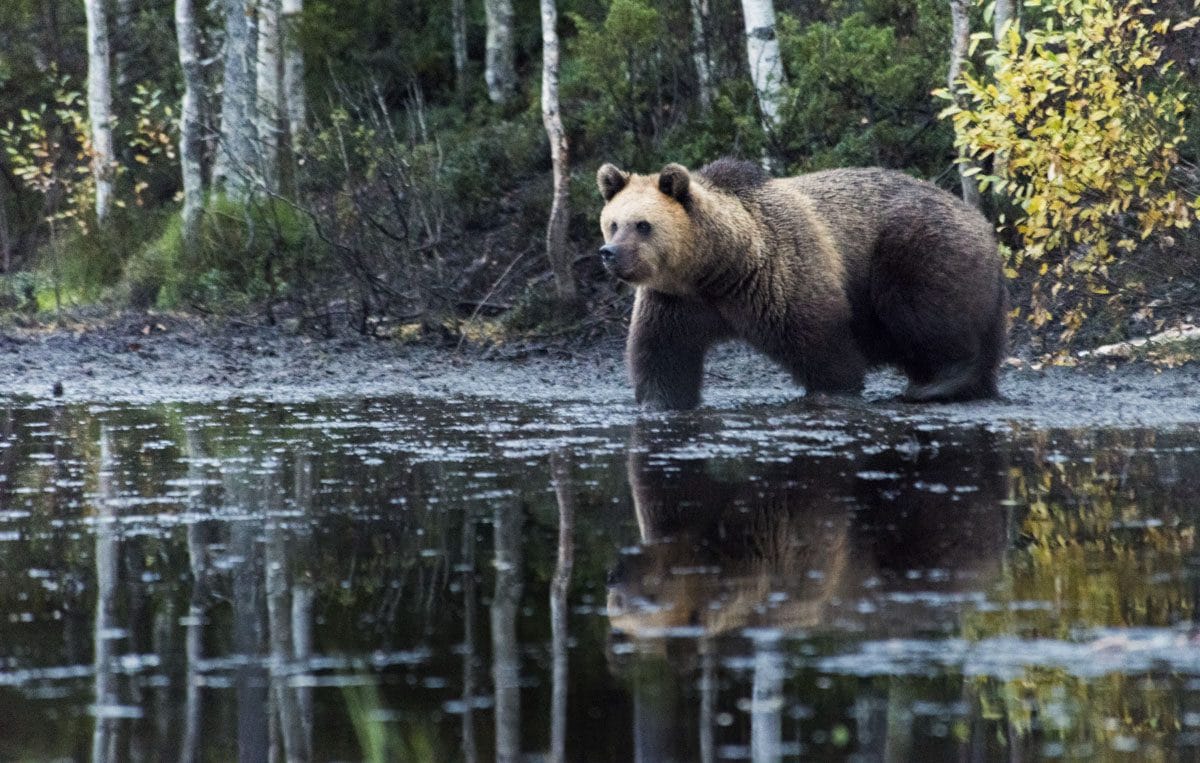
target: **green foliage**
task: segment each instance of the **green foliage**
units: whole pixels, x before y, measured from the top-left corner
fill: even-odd
[[[71,77],[53,72],[51,78],[54,83],[52,100],[43,101],[37,109],[21,108],[16,122],[10,121],[0,129],[0,143],[14,174],[30,192],[40,195],[44,201],[44,221],[50,226],[52,233],[63,223],[72,221],[86,232],[89,225],[89,212],[95,196],[95,184],[91,169],[93,155],[83,95],[72,86]]]
[[[178,170],[176,149],[179,139],[179,127],[176,110],[166,99],[166,95],[162,89],[145,82],[136,84],[134,94],[128,99],[134,110],[122,134],[132,161],[125,169],[136,206],[145,206],[152,199],[147,199],[147,191],[154,187],[168,187],[177,182]]]
[[[208,311],[228,313],[246,310],[258,304],[270,304],[293,297],[332,276],[328,253],[305,215],[284,202],[264,202],[243,206],[223,198],[212,199],[204,214],[194,248],[184,244],[179,217],[174,215],[161,235],[137,252],[125,268],[125,279],[135,301],[164,308],[193,307]]]
[[[603,21],[596,24],[578,13],[567,15],[578,32],[569,44],[567,56],[562,65],[562,99],[572,105],[563,110],[565,117],[578,123],[586,142],[609,144],[605,147],[614,155],[630,161],[644,159],[651,153],[657,125],[653,123],[656,107],[662,107],[661,91],[660,42],[665,36],[661,14],[646,0],[613,0]]]
[[[1053,320],[1052,310],[1062,304],[1060,341],[1070,342],[1095,307],[1126,285],[1115,279],[1111,268],[1141,241],[1170,229],[1190,227],[1196,213],[1196,200],[1181,194],[1176,181],[1180,145],[1185,141],[1186,93],[1163,53],[1170,32],[1194,26],[1200,19],[1194,17],[1174,25],[1141,0],[1056,0],[1043,9],[1045,24],[1022,35],[1010,26],[989,58],[995,81],[965,74],[959,91],[960,103],[944,110],[955,126],[958,143],[974,163],[981,188],[1003,192],[1019,207],[1010,225],[1024,245],[1010,254],[1008,274],[1030,278],[1033,296],[1025,314],[1035,328]],[[981,171],[990,159],[992,172]],[[976,41],[990,38],[977,33]]]
[[[805,24],[795,16],[782,13],[779,20],[780,44],[788,75],[781,125],[772,137],[772,147],[792,170],[800,171],[845,166],[878,165],[903,168],[914,167],[930,177],[942,171],[953,141],[951,131],[936,123],[936,107],[928,92],[944,79],[946,41],[948,37],[948,12],[946,3],[929,0],[898,0],[872,3],[842,18]]]

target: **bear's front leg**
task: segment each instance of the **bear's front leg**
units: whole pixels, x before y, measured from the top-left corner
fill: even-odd
[[[729,335],[728,327],[716,311],[699,300],[669,295],[642,287],[637,289],[626,349],[626,359],[637,402],[651,408],[680,410],[694,408],[700,403],[705,353],[713,343]]]

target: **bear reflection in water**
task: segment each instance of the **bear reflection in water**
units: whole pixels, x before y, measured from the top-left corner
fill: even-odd
[[[851,631],[857,636],[905,636],[955,629],[962,602],[980,598],[997,576],[1010,538],[1006,519],[1007,469],[990,433],[983,430],[932,434],[919,432],[853,460],[802,456],[788,463],[754,465],[756,473],[722,476],[720,461],[671,459],[668,451],[693,438],[678,430],[656,433],[641,422],[634,432],[628,458],[628,475],[641,539],[635,553],[624,554],[609,578],[608,609],[614,637],[642,639],[673,635],[718,636],[750,628],[786,631]]]

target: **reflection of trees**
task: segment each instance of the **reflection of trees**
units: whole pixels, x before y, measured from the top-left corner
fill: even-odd
[[[568,630],[568,594],[574,561],[575,494],[571,484],[569,464],[561,454],[554,454],[551,459],[552,475],[558,510],[558,535],[556,568],[551,582],[550,607],[552,642],[552,691],[550,760],[559,763],[565,759],[568,687],[568,656],[567,652]]]
[[[494,517],[495,571],[495,587],[490,612],[492,644],[496,754],[497,761],[518,761],[521,751],[520,722],[521,718],[519,672],[520,667],[516,624],[523,586],[522,573],[522,528],[520,505],[510,501],[500,501],[496,504]]]
[[[188,426],[185,435],[185,453],[187,461],[187,547],[192,583],[186,622],[185,651],[186,674],[183,742],[180,758],[185,763],[194,763],[202,759],[202,708],[200,663],[204,656],[203,645],[204,626],[207,615],[208,598],[206,525],[198,519],[209,504],[206,487],[206,474],[203,464],[203,451],[199,434],[194,427]]]
[[[477,601],[476,571],[475,567],[476,521],[473,513],[468,512],[463,521],[461,554],[462,558],[460,579],[462,587],[463,613],[462,702],[462,716],[461,729],[463,758],[466,763],[476,763],[478,756],[474,724],[474,709],[476,689],[475,675],[476,647],[475,621]]]
[[[100,762],[116,761],[124,757],[118,753],[117,720],[120,705],[115,664],[116,653],[115,642],[121,632],[117,624],[116,600],[119,551],[119,538],[116,526],[114,481],[115,467],[111,434],[107,427],[101,427],[100,453],[94,516],[96,584],[96,597],[94,631],[94,710],[95,722],[92,744],[92,760]]]
[[[185,695],[183,760],[200,760],[205,746],[202,685],[205,635],[215,641],[207,626],[221,597],[218,592],[223,577],[228,579],[231,620],[231,643],[235,656],[234,678],[238,757],[243,760],[311,761],[312,757],[313,709],[312,690],[304,679],[306,663],[312,654],[313,591],[302,562],[306,557],[302,534],[289,533],[284,523],[289,506],[284,491],[284,463],[244,451],[235,458],[222,461],[208,458],[201,433],[191,426],[185,433],[189,485],[187,543],[193,582],[186,628],[187,689]],[[295,457],[290,504],[303,517],[310,513],[313,494],[311,462],[303,452]],[[228,534],[227,572],[221,572],[210,548],[221,543],[211,537],[214,521],[204,516],[215,505],[234,515],[232,520],[214,526]],[[209,467],[221,467],[220,495],[210,488]]]
[[[994,594],[999,606],[990,611],[970,613],[964,629],[975,639],[1017,633],[1030,638],[1079,639],[1081,627],[1173,626],[1194,618],[1196,603],[1192,590],[1180,582],[1197,580],[1186,564],[1195,550],[1195,507],[1200,501],[1200,482],[1179,480],[1179,452],[1152,452],[1160,443],[1156,432],[1131,430],[1077,434],[1088,443],[1091,458],[1065,457],[1074,443],[1064,433],[1031,432],[1024,462],[1011,473],[1012,502],[1021,507],[1020,541]],[[984,676],[971,681],[973,701],[980,709],[971,723],[982,726],[979,717],[1002,717],[999,731],[1008,750],[1019,756],[1047,744],[1067,749],[1110,750],[1115,740],[1136,744],[1142,756],[1168,745],[1182,712],[1179,694],[1169,687],[1181,679],[1167,679],[1163,690],[1147,691],[1144,678],[1120,674],[1083,678],[1059,668],[1033,667],[1008,680]],[[1125,647],[1117,637],[1101,647],[1118,651]],[[1016,606],[1023,602],[1043,602],[1035,608]]]

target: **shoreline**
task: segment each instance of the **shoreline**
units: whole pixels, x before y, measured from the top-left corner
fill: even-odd
[[[0,382],[3,398],[74,403],[128,403],[213,402],[240,398],[279,402],[303,402],[325,399],[407,396],[450,400],[460,398],[543,405],[584,403],[608,406],[616,418],[640,415],[625,376],[620,336],[585,345],[549,345],[518,349],[493,359],[477,348],[453,349],[348,335],[330,339],[315,339],[274,329],[228,323],[216,325],[189,317],[127,314],[88,328],[22,329],[0,332]],[[913,405],[892,400],[904,383],[896,373],[873,372],[862,398],[807,402],[785,373],[749,349],[730,344],[713,351],[707,361],[704,411],[733,412],[746,409],[819,410],[825,417],[837,410],[896,419],[966,425],[1022,424],[1043,427],[1128,426],[1176,427],[1200,423],[1200,363],[1160,370],[1140,363],[1069,368],[1004,368],[1000,377],[1003,400],[953,404]],[[62,385],[62,397],[54,396],[56,384]]]

